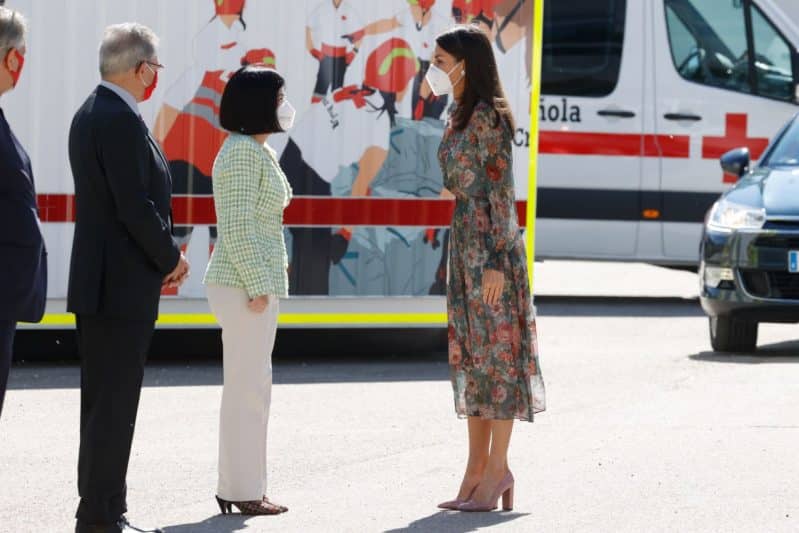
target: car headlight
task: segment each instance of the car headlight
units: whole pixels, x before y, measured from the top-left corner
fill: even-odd
[[[719,200],[713,206],[709,215],[707,225],[709,229],[722,232],[731,232],[735,230],[750,229],[759,229],[764,225],[766,218],[765,209],[761,208],[755,208],[734,203],[724,200]]]

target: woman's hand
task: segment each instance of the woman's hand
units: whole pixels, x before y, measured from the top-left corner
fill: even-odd
[[[483,271],[482,286],[483,301],[488,305],[494,306],[498,303],[504,289],[505,279],[504,273],[497,270],[487,269]]]
[[[266,295],[262,295],[249,300],[248,305],[249,310],[255,313],[259,314],[264,312],[267,307],[269,303],[268,296]]]

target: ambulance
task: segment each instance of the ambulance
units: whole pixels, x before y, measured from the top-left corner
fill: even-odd
[[[152,129],[198,115],[188,105],[204,93],[212,71],[214,95],[253,51],[287,78],[287,94],[298,110],[298,124],[327,112],[333,123],[348,116],[337,111],[342,87],[361,87],[394,108],[387,139],[369,139],[375,128],[341,135],[347,128],[319,129],[326,138],[304,143],[319,153],[302,153],[303,168],[329,185],[324,195],[298,194],[286,214],[287,242],[298,258],[323,262],[306,270],[328,278],[316,294],[298,294],[281,304],[282,327],[440,327],[446,324],[445,306],[447,229],[453,203],[444,190],[435,152],[444,125],[437,113],[416,113],[420,94],[426,94],[422,74],[435,46],[429,27],[460,23],[476,23],[488,33],[517,125],[514,137],[514,174],[519,213],[537,260],[558,258],[645,262],[686,268],[697,265],[702,223],[708,209],[735,178],[723,175],[717,159],[729,149],[746,146],[757,160],[771,135],[796,111],[799,76],[799,4],[786,0],[545,0],[543,7],[534,0],[183,0],[103,0],[71,3],[8,0],[6,4],[27,14],[31,24],[26,72],[17,90],[2,99],[6,116],[32,157],[44,234],[48,244],[50,279],[48,311],[41,327],[72,328],[75,319],[64,310],[74,215],[73,187],[66,155],[66,137],[72,114],[98,82],[96,50],[105,25],[134,19],[153,28],[161,38],[159,58],[166,66],[152,100],[141,105],[143,118]],[[215,239],[213,202],[209,186],[174,192],[175,225],[193,229],[180,237],[193,266],[193,278],[176,294],[163,296],[159,327],[215,327],[200,280]],[[322,10],[354,37],[345,41],[347,66],[336,83],[319,83],[322,59],[309,51],[307,37]],[[171,141],[177,164],[202,169],[211,156],[196,147],[219,145],[193,127]],[[349,142],[348,153],[361,154],[361,147],[385,146],[386,160],[366,186],[355,187],[364,161],[336,158],[322,151]],[[307,239],[309,248],[338,243],[336,251],[304,249],[291,241],[298,228],[324,229],[325,239]],[[367,80],[389,73],[398,58],[407,58],[413,67],[383,88],[367,86]],[[287,134],[269,137],[279,156],[298,145]],[[216,101],[205,99],[202,118],[215,125]],[[388,108],[365,103],[362,113],[385,113]]]
[[[768,141],[797,109],[799,3],[790,1],[750,0],[637,0],[559,1],[546,2],[541,97],[537,110],[540,128],[538,190],[537,257],[639,261],[665,265],[697,266],[702,223],[710,206],[737,177],[723,175],[718,158],[731,148],[748,147],[754,160],[760,157]],[[516,143],[526,143],[526,132],[518,131]]]

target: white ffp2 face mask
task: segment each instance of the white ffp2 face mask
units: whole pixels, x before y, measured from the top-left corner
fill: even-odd
[[[283,131],[287,131],[292,128],[296,114],[294,107],[290,104],[288,100],[284,99],[284,100],[277,110],[277,118],[280,126]]]
[[[425,77],[434,95],[439,96],[450,94],[453,93],[454,85],[450,79],[449,75],[459,67],[457,63],[449,72],[445,72],[436,65],[430,65],[430,66]],[[455,84],[461,81],[465,73],[462,69],[461,76]]]

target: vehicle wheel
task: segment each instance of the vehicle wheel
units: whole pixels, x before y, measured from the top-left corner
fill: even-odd
[[[714,351],[727,352],[750,352],[756,350],[758,327],[758,323],[756,322],[742,320],[727,316],[711,316],[709,319],[709,327],[711,344]]]

